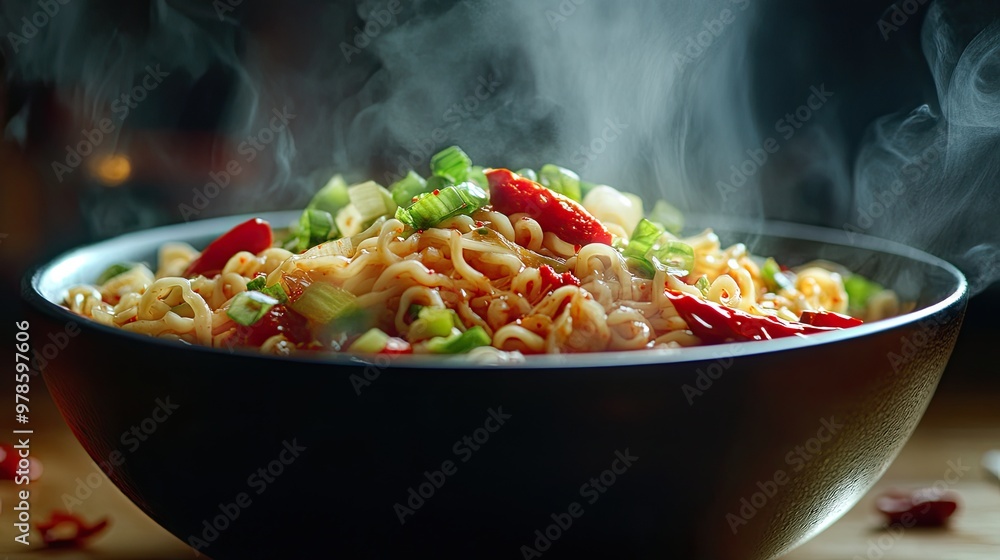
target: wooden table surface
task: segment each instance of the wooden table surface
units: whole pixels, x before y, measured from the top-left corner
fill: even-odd
[[[825,531],[782,559],[787,560],[901,559],[912,560],[1000,560],[1000,484],[987,478],[979,465],[983,452],[1000,446],[1000,399],[993,394],[964,393],[937,394],[915,435],[874,490],[842,518]],[[0,528],[0,558],[63,560],[76,559],[194,559],[194,551],[153,522],[111,485],[76,441],[47,397],[34,417],[40,420],[32,440],[34,454],[44,459],[45,475],[32,486],[35,519],[55,508],[64,508],[64,495],[74,493],[88,478],[100,481],[75,509],[91,522],[109,515],[112,526],[84,551],[25,550],[22,545],[14,545],[9,523],[13,486],[9,481],[0,485],[1,519],[5,520]],[[873,510],[874,495],[890,487],[912,488],[932,485],[946,476],[950,464],[972,467],[952,486],[964,500],[949,529],[935,530],[910,529],[899,532],[882,531],[880,518]],[[41,538],[33,532],[34,543]]]

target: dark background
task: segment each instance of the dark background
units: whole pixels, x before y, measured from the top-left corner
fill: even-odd
[[[0,311],[5,324],[20,317],[19,284],[25,269],[69,248],[126,232],[184,220],[177,205],[191,200],[191,189],[203,185],[210,170],[216,169],[246,128],[230,107],[246,94],[243,78],[224,64],[197,72],[174,71],[122,126],[135,147],[147,140],[158,148],[149,158],[133,160],[133,174],[123,185],[109,186],[82,167],[58,183],[49,164],[64,157],[65,146],[79,139],[79,130],[94,125],[65,102],[67,89],[87,89],[88,82],[101,79],[100,69],[89,66],[74,80],[72,71],[58,84],[26,75],[12,61],[10,43],[3,40],[3,82],[0,86],[0,119],[9,125],[0,149],[0,231],[0,292],[5,293]],[[921,21],[928,7],[924,6],[886,40],[876,24],[893,4],[885,1],[806,2],[762,1],[750,42],[752,115],[764,128],[807,97],[811,85],[823,82],[839,96],[836,119],[821,122],[851,155],[859,148],[872,121],[879,116],[937,100],[934,85],[920,46]],[[331,77],[329,104],[353,98],[380,66],[376,47],[367,48],[348,66],[339,52],[323,53],[313,49],[321,33],[327,46],[352,40],[354,25],[365,25],[354,2],[324,3],[299,0],[280,4],[241,2],[228,14],[233,24],[219,25],[208,2],[169,2],[173,6],[200,17],[220,41],[233,41],[237,55],[251,51],[268,53],[269,81],[292,80],[298,68],[323,68]],[[964,331],[943,384],[960,389],[1000,385],[987,350],[999,332],[994,317],[1000,309],[998,291],[995,286],[973,298]],[[847,215],[834,203],[827,177],[802,175],[795,184],[764,180],[764,194],[786,202],[765,207],[767,217],[841,227]],[[261,182],[281,182],[281,173],[265,152],[257,164],[237,179],[199,218],[238,212],[302,207],[308,194],[301,189],[272,189],[260,196]],[[94,37],[113,32],[142,38],[157,2],[88,1],[83,26],[90,26]],[[316,181],[332,168],[360,175],[388,170],[404,148],[389,136],[381,156],[331,161],[304,150],[297,164],[300,174],[316,170],[305,182]],[[512,167],[542,164],[559,153],[546,145],[554,140],[552,123],[559,111],[542,111],[524,145],[506,154]],[[973,27],[997,19],[996,2],[958,2]],[[452,2],[407,2],[399,21],[451,8]],[[524,59],[516,52],[502,52],[486,63],[516,74]],[[796,150],[782,150],[764,172],[773,173],[798,165]],[[21,22],[0,21],[4,37]],[[179,26],[165,43],[183,40],[184,30]],[[384,94],[369,84],[371,97]],[[23,2],[30,14],[35,4]],[[516,28],[497,31],[516,34]]]

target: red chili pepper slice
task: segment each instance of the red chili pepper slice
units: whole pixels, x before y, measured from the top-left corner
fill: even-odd
[[[494,209],[505,214],[526,213],[539,223],[543,230],[552,232],[565,242],[576,245],[585,245],[591,243],[611,244],[612,236],[599,220],[589,213],[578,203],[539,184],[519,176],[507,169],[494,169],[486,173],[490,184],[490,202]]]
[[[907,527],[919,526],[924,527],[943,526],[958,508],[958,495],[954,491],[931,488],[925,488],[909,492],[899,491],[890,491],[878,497],[876,501],[876,508],[886,516],[890,525],[897,524]]]
[[[312,341],[313,337],[306,318],[292,310],[285,305],[280,304],[274,306],[259,320],[252,325],[238,327],[235,332],[226,342],[231,346],[260,347],[268,338],[281,333],[293,344],[306,343]]]
[[[862,320],[849,316],[833,312],[825,311],[811,311],[807,310],[802,312],[800,319],[802,323],[818,327],[849,328],[863,324]]]
[[[57,510],[52,513],[49,521],[37,523],[36,527],[42,535],[45,546],[52,548],[73,548],[82,546],[86,540],[101,532],[108,526],[109,522],[107,518],[91,525],[86,523],[82,518],[74,514]],[[73,533],[68,536],[64,536],[61,531],[57,533],[53,530],[60,525],[70,525],[73,529]]]
[[[213,241],[202,251],[201,255],[190,264],[184,275],[188,277],[200,274],[206,276],[213,275],[222,270],[229,258],[241,251],[246,251],[256,254],[270,247],[273,242],[273,233],[268,222],[258,218],[254,218],[236,226]]]
[[[770,316],[756,316],[687,294],[667,289],[665,293],[672,303],[680,316],[687,324],[692,333],[707,342],[723,342],[729,340],[741,341],[746,340],[767,340],[784,337],[806,335],[839,330],[839,327],[816,326],[803,323],[796,323]]]
[[[539,269],[542,281],[542,292],[548,292],[559,288],[566,285],[580,286],[582,282],[569,271],[559,274],[549,265],[542,265]]]

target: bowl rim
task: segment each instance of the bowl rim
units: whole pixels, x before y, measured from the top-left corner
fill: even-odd
[[[74,322],[85,328],[134,342],[221,356],[227,355],[274,361],[278,364],[303,363],[383,368],[462,370],[495,369],[525,370],[538,369],[574,370],[714,361],[737,357],[804,349],[862,337],[923,321],[957,304],[964,304],[968,297],[968,283],[962,272],[945,260],[904,244],[860,233],[789,222],[725,218],[724,230],[862,249],[907,258],[937,267],[955,278],[955,289],[940,301],[900,316],[833,332],[761,341],[737,342],[676,349],[660,349],[611,351],[571,354],[528,355],[521,359],[488,363],[460,356],[450,357],[424,355],[372,356],[331,353],[294,354],[290,356],[275,356],[241,348],[224,349],[159,338],[114,328],[80,316],[49,299],[39,288],[47,276],[87,258],[90,253],[107,249],[121,243],[157,246],[171,240],[185,240],[200,236],[213,237],[248,219],[259,217],[275,224],[293,223],[301,211],[281,211],[244,214],[177,223],[128,233],[74,248],[29,269],[22,278],[22,297],[36,310],[62,323]],[[696,222],[705,218],[694,216]]]

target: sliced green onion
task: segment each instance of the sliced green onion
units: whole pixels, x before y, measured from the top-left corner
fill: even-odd
[[[453,329],[457,327],[461,324],[455,311],[448,309],[426,307],[421,309],[418,315],[418,319],[411,324],[409,331],[408,338],[412,341],[416,341],[423,340],[435,337],[445,337],[449,336],[453,333]]]
[[[710,286],[707,276],[702,275],[696,282],[695,285],[701,293],[703,297],[707,297]]]
[[[328,211],[307,208],[300,217],[296,240],[295,252],[301,253],[316,245],[317,245],[336,235],[337,232],[332,215]]]
[[[411,304],[408,310],[408,314],[411,319],[415,321],[419,316],[420,311],[425,307],[417,304]]]
[[[349,237],[357,234],[364,230],[364,221],[360,213],[353,204],[349,204],[337,213],[335,222],[341,236]]]
[[[246,291],[261,291],[266,285],[266,275],[261,274],[256,277],[246,284]]]
[[[397,207],[390,192],[380,185],[373,181],[369,181],[348,188],[351,203],[357,210],[361,218],[362,222],[366,223],[379,217],[393,214]]]
[[[235,322],[243,326],[249,326],[254,324],[270,311],[273,306],[278,304],[278,300],[259,292],[251,291],[249,292],[242,292],[236,295],[231,302],[227,310],[227,315]]]
[[[651,262],[644,258],[626,257],[625,262],[630,271],[643,277],[651,280],[655,274],[656,270],[655,266]]]
[[[355,295],[341,288],[322,282],[316,282],[309,285],[295,301],[290,304],[293,310],[313,321],[320,324],[327,324],[354,311],[357,307]]]
[[[102,285],[111,279],[132,269],[136,265],[132,264],[122,263],[118,263],[110,266],[102,272],[96,280],[96,284]]]
[[[433,175],[449,178],[456,183],[465,181],[472,166],[472,160],[462,149],[457,146],[451,146],[432,156],[430,163],[430,168]]]
[[[772,258],[768,258],[765,262],[761,269],[761,274],[769,290],[776,291],[792,287],[792,283],[788,277],[782,272],[778,263]]]
[[[338,174],[332,177],[325,186],[315,194],[306,208],[320,210],[327,212],[334,216],[338,212],[350,202],[349,198],[348,187],[342,176]]]
[[[524,178],[525,178],[534,182],[538,182],[538,176],[535,171],[529,168],[524,168],[517,171],[516,173]]]
[[[483,166],[473,166],[467,176],[467,181],[472,181],[483,189],[488,191],[489,187],[489,182],[485,174]]]
[[[660,242],[664,231],[659,225],[646,219],[641,219],[634,230],[628,244],[621,253],[627,258],[646,262],[641,268],[648,272],[652,271],[650,275],[655,274],[656,269],[664,270],[670,274],[683,276],[689,274],[693,268],[695,257],[693,248],[681,242],[669,240]]]
[[[466,353],[475,348],[490,345],[492,341],[490,337],[482,327],[477,325],[462,333],[458,333],[447,337],[438,337],[430,339],[427,343],[427,350],[433,353],[444,354],[459,354]]]
[[[259,290],[260,292],[277,300],[278,302],[283,304],[288,302],[288,296],[281,284],[277,283],[271,286],[267,286]]]
[[[483,189],[470,182],[466,182],[459,185],[449,187],[419,196],[417,201],[404,210],[402,206],[396,213],[396,218],[416,229],[426,229],[454,216],[473,213],[488,202],[487,194]]]
[[[647,259],[651,261],[657,268],[665,269],[669,274],[684,276],[688,275],[693,269],[695,261],[695,254],[693,248],[685,243],[674,241],[669,241],[653,249],[647,254]]]
[[[405,177],[390,186],[392,197],[397,206],[405,207],[411,204],[414,197],[427,192],[427,181],[414,171],[410,170]]]
[[[884,290],[883,286],[869,280],[861,275],[853,274],[844,280],[844,286],[848,296],[848,304],[850,308],[855,310],[862,309],[866,306],[870,298],[876,294]]]
[[[645,258],[647,254],[656,244],[665,231],[660,226],[646,219],[641,219],[630,236],[628,244],[623,252],[624,256],[636,258]]]
[[[678,235],[682,231],[684,224],[684,217],[682,212],[662,199],[657,201],[649,215],[650,220],[661,224],[666,230]]]
[[[458,183],[447,177],[433,175],[427,179],[425,192],[431,192],[434,190],[439,190],[447,187],[456,185]],[[404,205],[405,206],[412,204],[412,200],[405,205]]]
[[[348,349],[349,352],[358,353],[368,353],[373,354],[382,352],[386,347],[390,338],[388,334],[377,328],[372,328],[366,332],[353,342]]]
[[[552,164],[546,164],[540,170],[538,174],[539,180],[543,185],[556,192],[572,199],[578,202],[582,201],[582,192],[580,186],[580,179],[578,175],[572,171]]]

